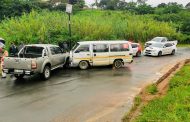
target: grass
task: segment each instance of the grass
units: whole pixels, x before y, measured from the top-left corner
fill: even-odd
[[[170,80],[169,85],[169,89],[165,97],[155,99],[148,103],[148,105],[144,106],[141,110],[141,115],[137,117],[134,121],[142,122],[153,121],[168,122],[172,121],[179,122],[189,122],[190,118],[190,72],[189,74],[190,68],[190,64],[187,64]],[[149,90],[150,90],[150,92],[156,91],[155,90],[154,86],[151,86]]]
[[[190,44],[178,44],[177,47],[190,47]]]
[[[157,93],[158,92],[157,88],[158,87],[154,84],[151,85],[146,88],[148,89],[146,89],[148,93],[152,94],[152,95]]]

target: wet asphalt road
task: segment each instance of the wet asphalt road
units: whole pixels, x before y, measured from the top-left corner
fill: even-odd
[[[175,63],[175,62],[186,58],[190,58],[190,48],[180,48],[175,56],[151,57],[143,56],[139,58],[134,58],[134,63],[126,66],[120,69],[116,70],[109,67],[100,67],[94,68],[84,71],[75,68],[71,69],[64,70],[60,69],[53,72],[51,80],[45,81],[40,80],[38,76],[31,77],[21,81],[17,81],[13,78],[9,78],[5,80],[0,79],[0,122],[71,122],[82,122],[86,121],[89,122],[93,121],[104,122],[116,122],[120,121],[124,114],[128,111],[131,106],[132,102],[132,98],[137,94],[144,85],[159,76],[159,71],[170,63]]]

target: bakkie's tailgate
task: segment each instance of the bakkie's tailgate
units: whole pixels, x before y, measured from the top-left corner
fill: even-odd
[[[31,70],[31,65],[32,59],[27,58],[23,58],[11,57],[6,57],[4,60],[4,69],[20,69],[27,70]]]

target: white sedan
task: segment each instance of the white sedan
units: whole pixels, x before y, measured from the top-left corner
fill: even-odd
[[[172,43],[168,43],[170,42],[166,43],[152,43],[152,45],[148,47],[146,47],[144,51],[144,55],[157,56],[168,55],[169,54],[174,55],[176,52],[177,51],[176,44]]]

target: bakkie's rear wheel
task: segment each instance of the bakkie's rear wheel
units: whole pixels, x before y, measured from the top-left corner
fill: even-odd
[[[90,64],[86,61],[81,61],[79,64],[79,68],[83,70],[88,69],[89,65]]]
[[[50,78],[51,74],[51,70],[49,66],[45,66],[42,74],[42,78],[45,80],[48,80]]]
[[[123,64],[122,60],[115,60],[113,64],[113,67],[119,69],[117,68],[121,68],[123,65]]]

